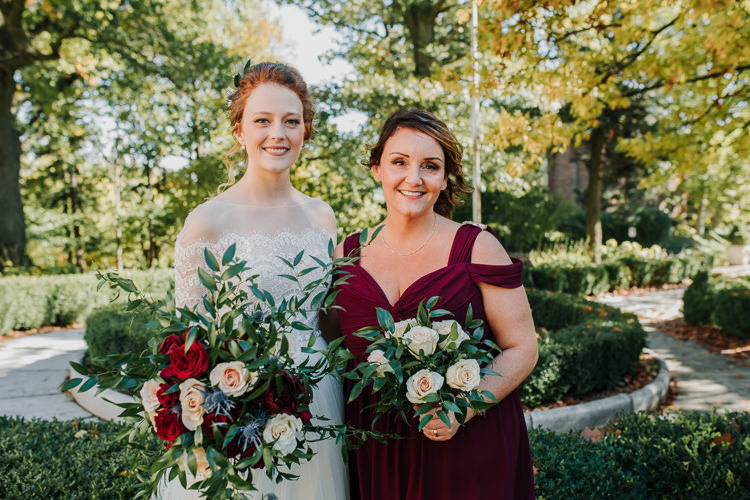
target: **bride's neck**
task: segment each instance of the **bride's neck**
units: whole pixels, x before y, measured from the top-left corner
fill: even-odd
[[[271,172],[260,169],[248,169],[239,181],[236,183],[235,188],[242,198],[257,204],[271,204],[276,205],[291,200],[295,191],[290,181],[289,170],[281,172]]]

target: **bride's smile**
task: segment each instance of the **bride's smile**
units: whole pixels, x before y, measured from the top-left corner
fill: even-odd
[[[270,82],[257,87],[247,99],[237,134],[240,142],[245,147],[248,157],[248,168],[280,173],[288,170],[297,159],[304,139],[305,129],[303,122],[303,105],[296,93],[286,87]]]

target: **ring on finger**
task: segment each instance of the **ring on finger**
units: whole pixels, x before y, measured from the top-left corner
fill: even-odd
[[[436,428],[434,431],[434,436],[437,437],[438,437],[438,431]]]

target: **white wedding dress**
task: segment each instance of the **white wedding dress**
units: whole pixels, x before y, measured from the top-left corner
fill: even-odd
[[[175,300],[178,307],[199,304],[205,291],[199,280],[197,272],[198,267],[206,268],[203,248],[208,248],[219,260],[230,245],[236,244],[236,258],[246,261],[253,274],[258,274],[257,286],[270,292],[278,304],[283,298],[299,292],[299,288],[323,275],[316,271],[301,277],[299,285],[288,279],[280,278],[279,274],[291,274],[289,268],[279,257],[292,261],[301,250],[305,253],[298,270],[317,265],[311,256],[329,263],[328,242],[336,237],[335,219],[330,207],[323,202],[297,193],[296,201],[288,205],[271,207],[210,200],[196,207],[187,218],[183,230],[178,236],[175,248]],[[264,470],[253,470],[253,482],[259,491],[243,492],[249,498],[260,499],[272,493],[280,500],[343,500],[348,498],[348,478],[340,447],[331,439],[311,444],[316,454],[311,460],[293,468],[292,472],[300,476],[297,480],[276,483],[267,477]],[[310,409],[312,414],[329,418],[325,423],[342,424],[344,420],[344,407],[342,386],[329,375],[320,382],[314,392]],[[312,327],[314,331],[293,331],[300,346],[306,346],[311,335],[315,335],[315,349],[323,349],[326,344],[317,327],[318,311],[314,311],[306,317],[296,318]],[[197,491],[183,489],[178,480],[162,484],[157,498],[168,500],[201,498]]]

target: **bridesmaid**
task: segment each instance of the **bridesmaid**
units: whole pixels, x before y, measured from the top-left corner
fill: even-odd
[[[469,411],[468,421],[461,427],[451,413],[450,427],[435,418],[419,433],[416,418],[408,424],[395,415],[386,415],[377,420],[375,429],[406,437],[383,444],[371,440],[353,454],[351,468],[352,497],[365,500],[402,499],[528,499],[534,497],[533,475],[526,427],[517,387],[531,372],[537,360],[537,343],[529,306],[521,281],[521,262],[511,259],[487,227],[471,223],[460,224],[449,220],[458,195],[468,192],[461,169],[462,148],[445,124],[424,110],[401,110],[387,119],[377,143],[371,149],[368,165],[375,180],[382,185],[387,211],[383,229],[367,246],[359,248],[359,233],[350,236],[336,248],[334,256],[358,255],[362,257],[346,269],[353,276],[338,289],[337,304],[343,308],[337,316],[348,347],[356,357],[351,366],[365,360],[368,341],[352,334],[360,328],[377,324],[376,307],[388,309],[396,321],[414,318],[421,299],[440,295],[436,308],[452,311],[456,320],[463,321],[470,304],[475,317],[485,321],[485,336],[495,341],[503,350],[489,367],[502,375],[485,377],[479,390],[490,390],[500,403],[482,414]],[[368,406],[379,396],[366,392],[346,407],[347,423],[369,429],[376,414]]]

